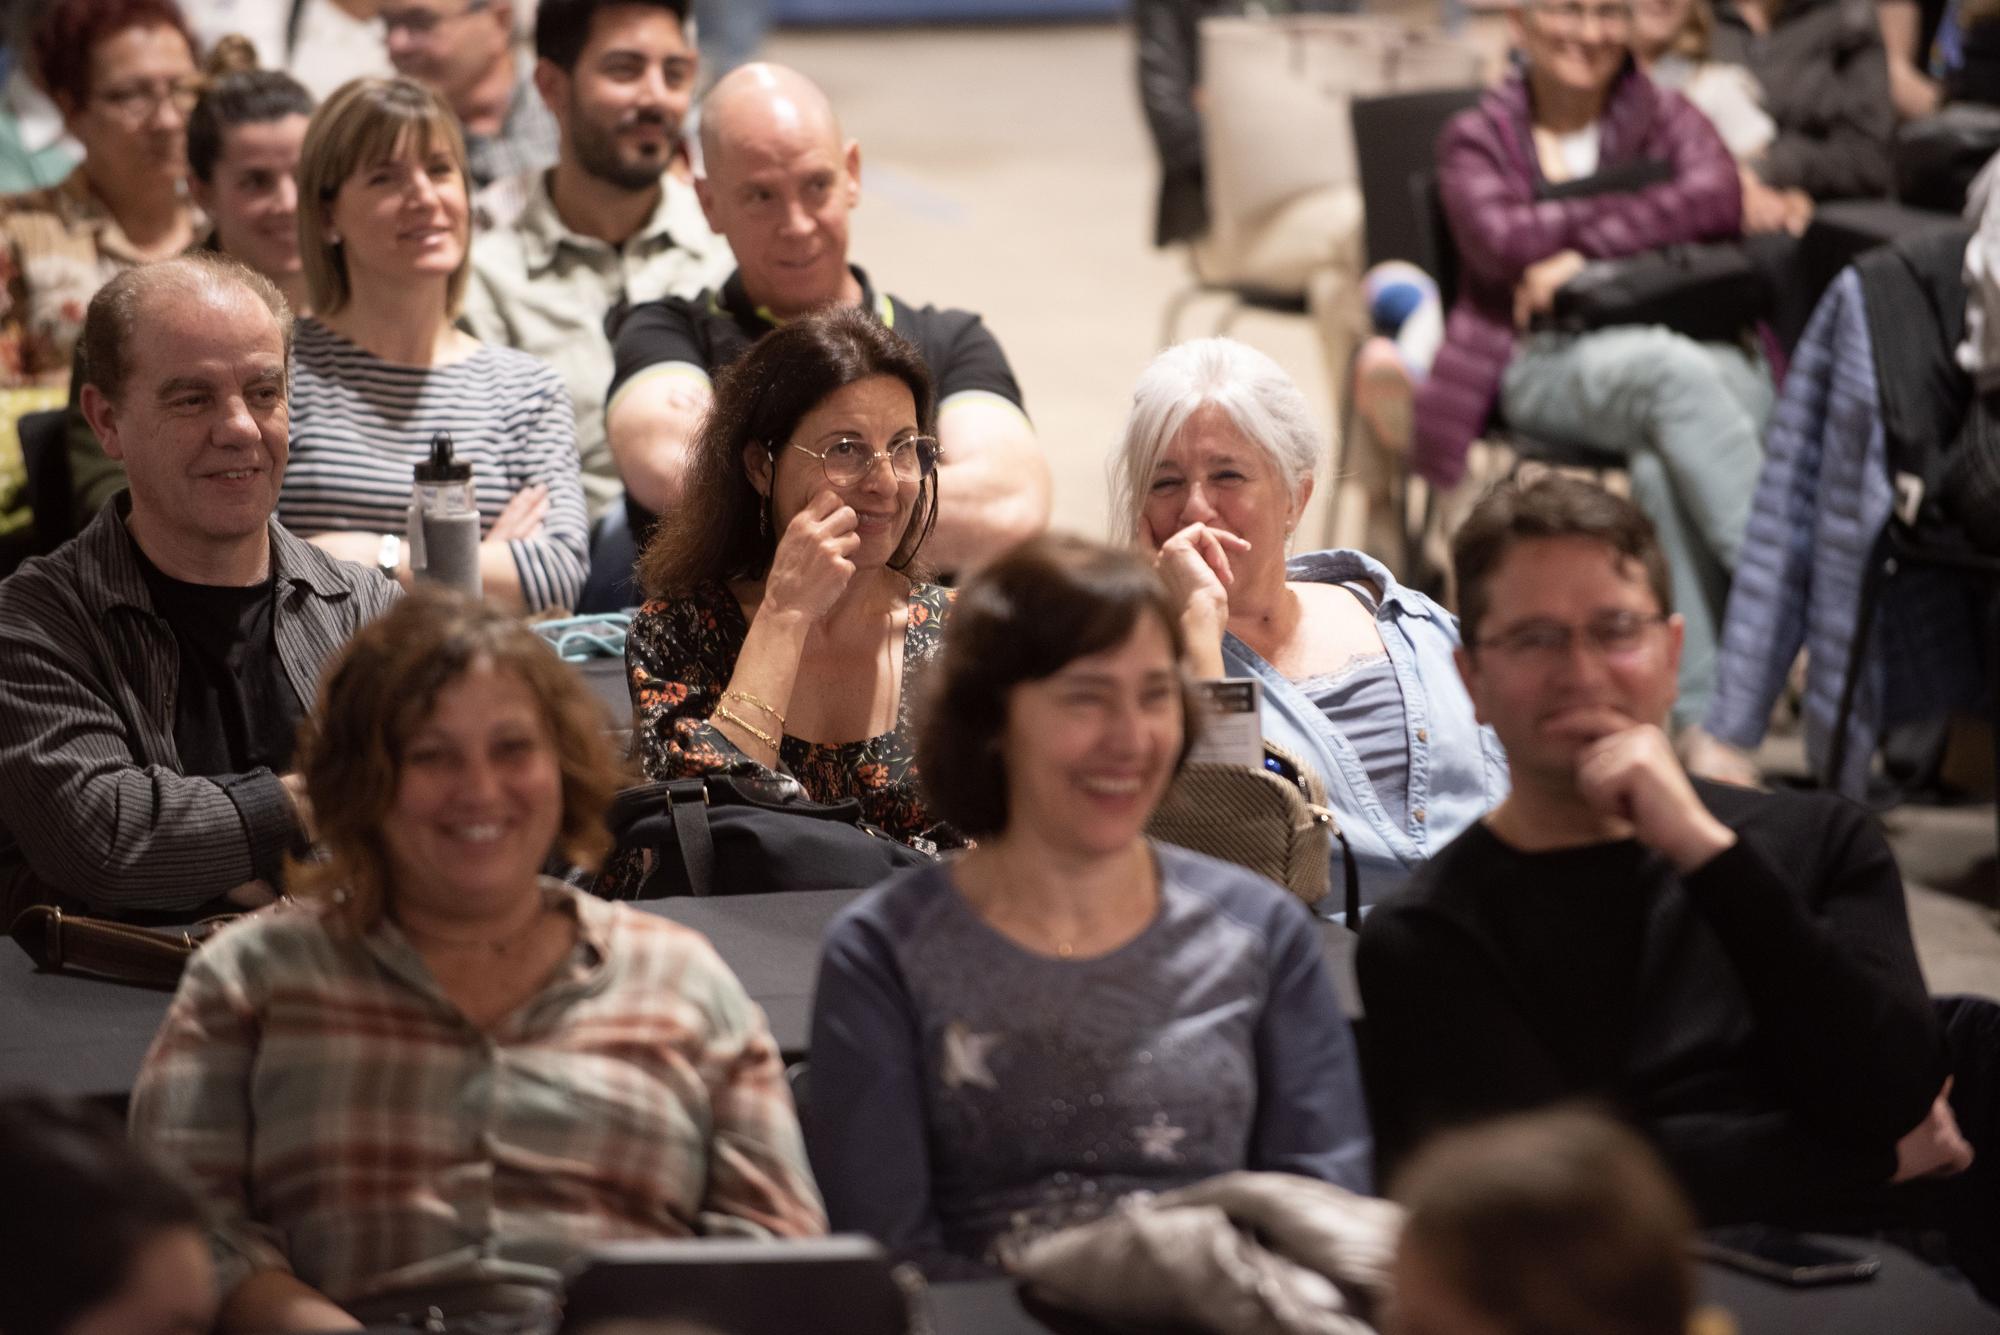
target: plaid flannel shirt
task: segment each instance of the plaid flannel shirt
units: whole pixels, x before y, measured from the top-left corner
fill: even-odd
[[[546,881],[546,892],[579,919],[578,946],[538,995],[483,1032],[447,1000],[407,938],[387,919],[359,939],[331,929],[313,909],[263,915],[224,931],[195,955],[144,1065],[131,1104],[136,1142],[187,1169],[209,1200],[224,1295],[256,1271],[286,1268],[340,1304],[446,1283],[559,1286],[562,1267],[598,1242],[666,1237],[812,1235],[826,1227],[777,1050],[761,1012],[699,933]]]

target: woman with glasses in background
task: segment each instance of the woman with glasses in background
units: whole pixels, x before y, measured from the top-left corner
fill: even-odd
[[[1674,725],[1678,732],[1701,718],[1711,694],[1723,604],[1762,468],[1762,428],[1773,401],[1772,375],[1745,317],[1731,338],[1697,337],[1654,323],[1610,324],[1578,332],[1555,325],[1557,294],[1592,261],[1627,259],[1677,244],[1731,240],[1742,236],[1743,192],[1736,162],[1708,119],[1678,95],[1662,91],[1633,60],[1633,8],[1623,0],[1533,0],[1508,10],[1518,55],[1516,72],[1449,123],[1437,145],[1437,192],[1461,261],[1458,288],[1431,376],[1415,393],[1414,468],[1437,487],[1463,482],[1470,448],[1494,416],[1528,438],[1612,452],[1626,461],[1633,498],[1657,526],[1673,578],[1673,603],[1687,623]]]
[[[57,186],[0,200],[0,389],[67,386],[75,343],[90,299],[105,281],[124,268],[177,254],[197,235],[197,211],[185,194],[187,120],[200,92],[192,37],[174,0],[67,0],[51,7],[33,37],[32,56],[42,84],[64,117],[66,129],[85,149],[85,159]],[[13,416],[28,405],[0,403],[0,421]]]
[[[639,752],[647,778],[665,780],[707,773],[756,775],[788,771],[813,801],[859,799],[864,819],[914,846],[957,845],[958,835],[937,823],[917,791],[911,726],[912,680],[937,653],[950,591],[923,580],[918,555],[937,515],[935,389],[920,353],[865,312],[844,309],[800,318],[767,334],[717,381],[715,402],[697,439],[681,512],[659,527],[637,570],[648,600],[633,622],[626,649]],[[638,875],[637,864],[612,868],[614,884]]]

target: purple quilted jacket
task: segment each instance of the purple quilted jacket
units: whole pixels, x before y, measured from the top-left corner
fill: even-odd
[[[1459,288],[1433,370],[1417,395],[1414,467],[1435,486],[1451,486],[1463,475],[1468,447],[1485,427],[1515,343],[1512,308],[1514,288],[1529,265],[1568,248],[1593,260],[1628,255],[1667,244],[1732,237],[1740,233],[1740,188],[1736,165],[1707,119],[1676,93],[1661,90],[1629,63],[1614,84],[1600,122],[1600,169],[1648,158],[1672,163],[1673,179],[1638,190],[1561,200],[1536,200],[1540,171],[1531,141],[1528,88],[1518,71],[1447,125],[1437,146],[1439,192],[1460,257]]]

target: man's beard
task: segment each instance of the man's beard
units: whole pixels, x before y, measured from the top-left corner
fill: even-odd
[[[671,158],[672,140],[679,128],[665,115],[638,113],[623,119],[617,129],[606,131],[572,110],[572,145],[579,167],[588,174],[624,190],[636,192],[650,189],[657,185]],[[617,139],[618,130],[646,122],[664,127],[668,135],[667,150],[657,164],[629,161],[621,157]]]

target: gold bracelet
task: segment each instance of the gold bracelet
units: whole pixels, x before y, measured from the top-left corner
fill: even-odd
[[[737,700],[758,709],[776,721],[777,726],[782,730],[785,725],[785,716],[768,704],[747,692],[731,689],[723,694],[723,700]]]
[[[725,720],[735,724],[772,749],[775,754],[781,750],[779,739],[759,729],[725,707],[718,707],[714,712],[713,717],[718,720]]]

